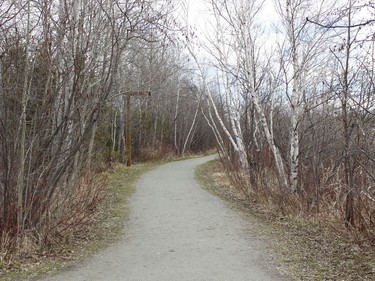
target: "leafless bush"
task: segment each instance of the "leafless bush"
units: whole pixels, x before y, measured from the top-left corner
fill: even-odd
[[[301,182],[303,192],[298,194],[291,194],[280,188],[276,171],[267,163],[269,161],[257,163],[264,167],[259,169],[251,181],[251,174],[245,174],[241,167],[234,165],[235,159],[229,160],[222,157],[222,164],[231,182],[238,190],[241,194],[245,195],[249,203],[253,203],[260,202],[267,205],[272,209],[276,210],[280,215],[295,215],[309,217],[313,217],[315,221],[320,221],[335,227],[339,227],[341,232],[346,211],[345,208],[346,190],[343,180],[343,167],[339,167],[335,168],[331,166],[324,168],[314,172],[305,167],[301,174],[306,175]],[[347,229],[358,244],[362,245],[375,246],[375,199],[373,193],[375,189],[365,188],[366,182],[362,173],[361,180],[358,178],[357,182],[362,181],[362,185],[357,186],[356,193],[355,213],[357,218],[356,224]]]
[[[19,255],[25,255],[37,252],[41,247],[45,247],[65,240],[71,235],[94,222],[97,215],[96,209],[101,200],[102,192],[106,185],[103,177],[97,174],[86,172],[80,179],[74,189],[63,192],[55,192],[42,223],[22,233],[12,233],[6,230],[13,228],[6,225],[3,226],[0,238],[1,256],[2,261],[8,260]]]
[[[176,137],[182,140],[183,148],[189,151],[194,145],[204,141],[197,127],[202,118],[198,117],[198,105],[192,106],[186,98],[190,92],[188,84],[181,92],[187,113],[196,117],[194,122],[181,118],[174,124],[174,115],[183,116],[182,107],[173,95],[180,86],[176,81],[184,75],[179,70],[181,61],[171,55],[176,52],[168,49],[165,40],[173,6],[170,1],[159,1],[157,6],[154,1],[86,1],[84,6],[80,1],[15,1],[1,0],[0,17],[0,206],[1,259],[10,258],[13,253],[19,253],[50,244],[89,223],[93,220],[103,183],[94,172],[101,172],[113,161],[124,160],[125,145],[125,123],[124,96],[128,91],[143,90],[165,93],[155,96],[151,107],[148,98],[132,102],[134,125],[132,142],[139,159],[155,159],[170,153],[173,142],[172,127]],[[177,108],[176,113],[172,115],[167,105]]]

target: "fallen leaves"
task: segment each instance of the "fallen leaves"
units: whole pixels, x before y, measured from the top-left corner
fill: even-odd
[[[323,222],[313,217],[302,214],[296,215],[280,215],[274,207],[268,202],[260,202],[256,200],[247,200],[240,191],[233,186],[226,177],[220,163],[216,161],[204,165],[197,169],[197,177],[204,186],[206,190],[218,196],[228,202],[234,207],[249,215],[259,223],[259,234],[268,242],[271,254],[277,257],[279,270],[287,273],[296,280],[316,281],[321,280],[343,280],[347,281],[368,280],[375,280],[375,250],[369,246],[357,244],[346,230],[329,222]]]

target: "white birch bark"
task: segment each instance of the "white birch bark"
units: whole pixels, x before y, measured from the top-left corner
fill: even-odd
[[[238,56],[243,56],[245,63],[245,74],[248,90],[250,93],[250,98],[259,119],[259,122],[263,131],[267,142],[272,152],[274,159],[280,185],[285,189],[289,189],[289,186],[283,158],[279,149],[276,145],[274,139],[272,122],[273,108],[271,105],[270,116],[270,126],[268,123],[266,115],[260,101],[259,92],[259,87],[256,85],[257,81],[256,73],[257,65],[255,58],[256,49],[255,40],[252,36],[252,26],[250,21],[248,25],[240,25],[241,29],[239,30],[240,34],[238,40],[242,40],[243,49],[239,51],[243,53]]]
[[[189,140],[196,122],[197,117],[200,105],[198,102],[197,105],[192,122],[187,135],[185,139],[181,153],[182,156],[184,156],[188,142]]]
[[[113,154],[115,150],[117,144],[116,140],[116,136],[118,132],[117,131],[117,113],[118,115],[117,109],[114,113],[113,119],[112,117],[111,120],[111,134],[112,144],[110,150],[110,160],[112,161]]]
[[[290,182],[292,191],[296,192],[298,188],[298,178],[299,156],[299,122],[301,113],[302,99],[302,88],[301,73],[302,69],[299,65],[298,49],[297,48],[295,24],[292,13],[294,13],[297,11],[291,11],[292,7],[288,6],[289,4],[287,2],[286,11],[287,31],[289,40],[291,45],[292,67],[293,74],[292,89],[290,97],[291,115],[290,149]]]
[[[287,84],[291,82],[291,89],[286,85],[289,104],[291,112],[290,117],[290,146],[289,157],[290,165],[289,178],[292,192],[299,191],[298,183],[299,179],[300,137],[300,125],[304,112],[304,93],[306,85],[306,76],[312,68],[311,63],[316,55],[324,40],[325,33],[314,29],[306,31],[306,15],[314,6],[308,1],[292,0],[278,3],[278,7],[285,30],[285,36],[287,41],[289,57],[291,68],[288,70],[288,58],[282,58],[282,63],[285,68],[285,79]],[[319,10],[314,13],[320,14]],[[305,35],[308,39],[304,39]],[[306,32],[309,32],[307,37]]]
[[[289,190],[289,186],[285,169],[284,161],[282,157],[281,153],[279,149],[276,145],[274,140],[272,120],[268,126],[267,118],[261,105],[258,92],[254,88],[252,85],[252,93],[250,96],[252,101],[254,105],[255,110],[258,116],[260,125],[264,133],[267,142],[273,154],[278,175],[279,181],[282,187]],[[273,109],[271,106],[270,115],[271,119],[273,114]]]
[[[235,105],[235,100],[239,99],[235,97],[234,98],[234,94],[230,95],[231,91],[228,87],[226,90],[226,97],[228,105],[229,116],[232,132],[233,130],[233,138],[237,146],[237,150],[241,166],[247,169],[249,168],[249,165],[247,159],[246,148],[244,144],[242,130],[240,120],[240,106],[239,104]]]
[[[157,138],[158,121],[158,117],[154,118],[153,130],[152,141],[152,147],[154,151],[156,150]],[[155,116],[157,116],[156,113]]]
[[[298,180],[299,158],[299,122],[301,114],[301,103],[302,91],[297,89],[299,86],[296,77],[293,83],[293,88],[291,96],[291,124],[290,147],[290,178],[291,190],[295,193],[298,189]]]
[[[221,128],[232,145],[234,149],[239,156],[241,165],[243,169],[248,169],[248,163],[246,159],[246,153],[245,148],[237,130],[236,131],[237,128],[232,127],[232,129],[238,133],[236,134],[235,132],[235,137],[232,136],[225,124],[218,111],[216,104],[213,99],[212,93],[209,89],[208,84],[204,76],[202,76],[203,81],[208,97],[211,107],[214,111],[215,117],[218,121]],[[202,75],[203,75],[203,72],[201,71]]]
[[[289,189],[288,181],[287,178],[285,170],[284,163],[281,153],[279,149],[276,145],[274,141],[273,131],[272,131],[268,125],[267,119],[262,108],[258,97],[254,95],[253,98],[254,105],[256,110],[258,114],[259,120],[260,123],[266,138],[268,144],[272,152],[274,157],[280,183],[283,188],[288,189]]]
[[[119,113],[120,115],[119,122],[118,139],[117,141],[118,149],[120,152],[120,158],[122,163],[125,163],[126,159],[125,150],[126,143],[125,145],[125,131],[126,109],[125,111],[126,105],[126,99],[124,95],[122,95],[120,111]]]
[[[225,150],[224,147],[224,141],[217,127],[214,119],[212,115],[212,112],[211,107],[209,102],[207,102],[208,112],[208,118],[207,116],[204,112],[202,108],[201,111],[209,126],[214,134],[216,140],[218,145],[219,145],[219,152],[221,152],[221,155],[226,156]]]
[[[257,33],[254,27],[253,19],[259,10],[255,1],[244,2],[242,1],[232,1],[228,3],[220,1],[212,0],[211,2],[213,11],[215,15],[217,23],[217,32],[215,37],[208,40],[215,46],[215,53],[209,49],[208,51],[217,59],[219,68],[223,70],[227,75],[231,74],[234,78],[244,77],[246,81],[246,89],[250,94],[250,99],[254,106],[255,111],[259,120],[259,123],[265,135],[268,144],[273,154],[280,184],[283,188],[288,189],[288,181],[284,163],[280,150],[275,143],[272,128],[269,127],[266,116],[262,107],[258,90],[259,87],[256,75],[258,65],[254,57],[257,50],[253,36]],[[236,111],[230,111],[231,124],[237,138],[234,140],[228,136],[231,141],[233,146],[240,152],[246,151],[244,144],[240,141],[244,138],[240,137],[241,131],[239,115],[232,114]],[[233,65],[228,58],[234,54],[237,60],[237,65]],[[244,159],[246,154],[244,153],[241,158]],[[233,102],[233,97],[229,97]]]
[[[179,153],[180,155],[180,151],[179,146],[177,142],[177,128],[178,124],[177,121],[179,110],[180,91],[180,81],[178,81],[177,86],[177,91],[176,102],[174,118],[174,143],[175,149],[178,155]]]

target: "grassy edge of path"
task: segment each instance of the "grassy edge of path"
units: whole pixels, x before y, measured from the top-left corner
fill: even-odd
[[[289,279],[310,281],[327,280],[375,280],[375,253],[370,249],[362,249],[355,245],[349,236],[329,225],[325,225],[316,221],[312,218],[280,216],[270,205],[249,202],[234,188],[223,171],[220,161],[214,160],[199,166],[196,170],[196,178],[201,184],[203,189],[225,201],[231,207],[242,212],[254,223],[258,233],[267,243],[270,256],[276,259],[278,268],[283,275],[290,275]]]
[[[136,190],[136,183],[142,175],[152,170],[165,163],[180,159],[170,159],[161,161],[141,163],[128,167],[124,165],[117,165],[112,169],[103,173],[106,183],[106,187],[102,192],[102,200],[97,208],[93,221],[88,225],[83,226],[80,231],[74,233],[62,244],[56,245],[44,256],[42,255],[31,258],[30,261],[25,260],[19,261],[20,265],[20,269],[3,273],[0,272],[0,280],[12,281],[15,280],[36,280],[48,274],[51,274],[60,270],[68,270],[98,251],[106,247],[121,238],[124,228],[125,223],[129,213],[128,201],[130,197]]]

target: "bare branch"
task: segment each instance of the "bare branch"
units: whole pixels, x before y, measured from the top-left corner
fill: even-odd
[[[375,19],[373,19],[363,22],[357,24],[343,25],[335,25],[334,23],[330,24],[323,24],[312,20],[307,17],[306,18],[306,23],[308,22],[314,24],[323,28],[330,29],[340,29],[353,28],[365,26],[375,22]]]

